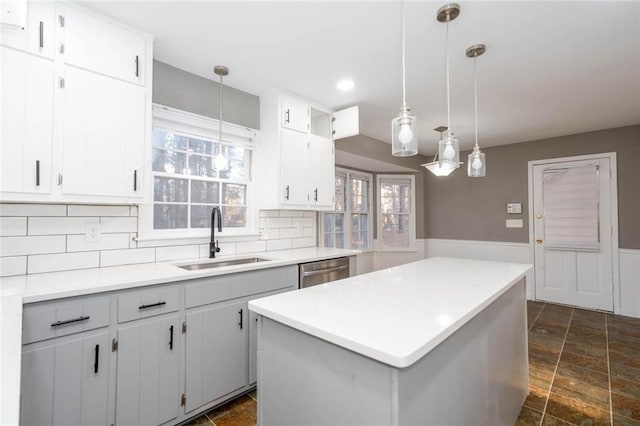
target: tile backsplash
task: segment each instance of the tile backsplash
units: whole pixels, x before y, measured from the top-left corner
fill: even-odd
[[[136,241],[138,230],[138,208],[134,206],[119,206],[48,204],[6,204],[0,204],[0,276],[8,276],[79,269],[208,257],[208,238],[198,238],[171,240],[154,240]],[[316,246],[316,212],[305,211],[267,210],[259,212],[259,235],[240,238],[219,237],[222,254],[237,254]],[[87,224],[100,223],[100,241],[88,241],[85,235]]]

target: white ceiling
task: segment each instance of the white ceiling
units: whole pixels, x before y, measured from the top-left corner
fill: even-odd
[[[452,127],[465,149],[473,145],[473,61],[464,55],[465,48],[479,42],[487,44],[487,53],[478,59],[479,103],[479,144],[483,147],[635,124],[640,124],[640,2],[555,1],[507,2],[461,1],[461,16],[450,24]],[[222,63],[231,69],[224,83],[257,95],[269,88],[281,87],[334,109],[359,104],[361,133],[389,143],[390,123],[401,105],[400,24],[400,2],[396,1],[230,2],[144,1],[140,2],[89,1],[87,6],[155,36],[154,58],[207,78],[216,79],[212,66]],[[431,129],[446,123],[444,56],[445,25],[435,20],[436,11],[444,2],[416,1],[405,3],[407,40],[407,103],[419,120],[420,153],[432,154],[439,135]],[[355,81],[355,89],[347,94],[337,91],[336,82],[344,77]]]

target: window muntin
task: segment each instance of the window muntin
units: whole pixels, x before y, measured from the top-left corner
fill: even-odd
[[[247,228],[247,188],[250,177],[251,157],[251,150],[244,145],[223,141],[222,143],[206,135],[187,132],[156,124],[153,129],[152,137],[153,209],[153,230],[184,229],[198,229],[209,228],[211,209],[215,206],[221,206],[223,226],[227,228]],[[219,149],[229,162],[228,170],[220,171],[215,168],[214,161]]]
[[[413,205],[415,197],[413,176],[406,177],[390,175],[379,175],[378,179],[379,199],[379,209],[378,224],[380,248],[392,250],[408,250],[413,249],[413,242],[415,238],[415,229],[414,218],[415,206]]]

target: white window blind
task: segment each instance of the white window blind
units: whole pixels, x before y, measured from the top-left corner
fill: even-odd
[[[545,170],[543,174],[543,193],[545,245],[549,247],[556,247],[595,250],[599,249],[599,204],[598,167],[594,165],[562,169],[555,169]]]

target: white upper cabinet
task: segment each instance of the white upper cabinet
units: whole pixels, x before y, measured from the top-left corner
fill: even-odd
[[[120,79],[140,84],[144,84],[145,67],[146,63],[146,39],[140,35],[69,6],[65,5],[58,8],[60,24],[64,29],[63,50],[65,63]]]
[[[311,135],[309,142],[309,177],[310,205],[317,209],[333,209],[335,197],[335,169],[334,165],[335,161],[334,144],[332,140],[313,135]]]
[[[310,107],[307,103],[291,96],[283,95],[281,101],[281,121],[282,127],[304,133],[308,133],[310,124]]]
[[[309,200],[308,175],[309,177],[309,138],[307,134],[302,133],[287,129],[282,129],[281,135],[280,166],[280,190],[281,204],[290,208],[296,208],[303,209],[307,207]]]
[[[56,30],[55,3],[44,1],[29,1],[26,8],[27,14],[26,24],[24,28],[20,28],[16,26],[7,26],[0,27],[0,44],[9,47],[33,54],[51,59],[55,57],[56,43]]]
[[[73,67],[65,66],[65,85],[60,90],[64,92],[63,155],[61,190],[64,194],[113,197],[136,196],[137,187],[141,182],[141,170],[144,161],[143,157],[146,93],[143,87],[130,84],[124,84],[115,79]]]
[[[261,129],[256,151],[255,172],[257,185],[258,207],[264,209],[330,210],[334,209],[335,187],[335,161],[334,142],[332,138],[332,115],[329,110],[304,99],[274,91],[261,97]]]
[[[359,106],[353,106],[333,113],[333,127],[332,134],[334,140],[356,135],[359,134]]]
[[[53,62],[36,56],[1,46],[2,71],[1,75],[2,93],[1,99],[2,111],[0,158],[0,191],[12,193],[47,194],[51,193],[52,149],[54,98],[54,73]]]
[[[143,175],[150,150],[151,86],[150,70],[152,66],[152,38],[111,20],[66,3],[28,1],[25,30],[14,27],[1,28],[0,41],[2,53],[2,91],[0,169],[0,201],[129,203],[144,202],[149,192]]]

